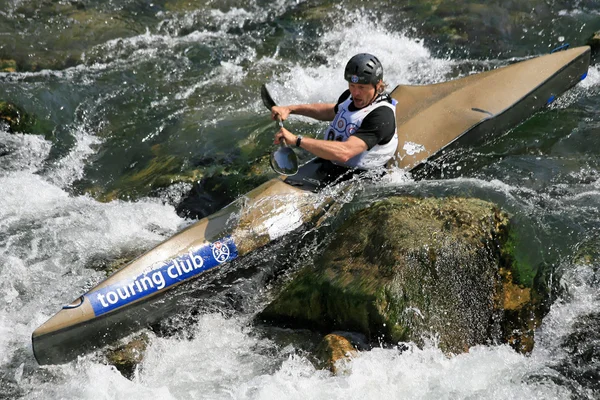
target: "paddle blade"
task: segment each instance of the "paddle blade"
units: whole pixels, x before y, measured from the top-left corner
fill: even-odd
[[[264,83],[261,87],[261,96],[263,103],[268,110],[271,110],[272,107],[276,106],[276,104],[272,98],[265,84]]]
[[[271,166],[273,170],[279,174],[284,175],[290,176],[295,175],[298,171],[298,160],[296,155],[294,151],[290,148],[282,144],[275,152],[271,154],[270,161]]]

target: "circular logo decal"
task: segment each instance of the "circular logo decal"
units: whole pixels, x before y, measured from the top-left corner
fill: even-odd
[[[353,134],[357,131],[358,127],[356,124],[349,124],[346,130],[347,131],[347,135],[349,136]]]
[[[212,250],[213,256],[217,262],[222,263],[226,261],[229,257],[230,253],[230,251],[227,245],[223,243],[219,242],[214,242]]]
[[[351,80],[351,82],[356,83],[360,80],[359,79],[357,75],[352,75]]]

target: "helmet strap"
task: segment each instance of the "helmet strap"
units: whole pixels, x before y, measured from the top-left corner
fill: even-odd
[[[370,101],[369,104],[372,104],[383,91],[383,87],[379,88],[378,87],[378,86],[381,81],[377,82],[379,83],[373,84],[375,91],[374,95]]]
[[[369,105],[372,104],[379,95],[378,91],[376,89],[374,95],[372,98],[369,103]]]

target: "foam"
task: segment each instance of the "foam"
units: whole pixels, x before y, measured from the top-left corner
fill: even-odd
[[[347,83],[343,78],[343,69],[347,61],[354,55],[361,52],[367,52],[377,55],[384,67],[384,80],[389,83],[391,89],[400,84],[405,84],[417,81],[422,82],[428,80],[432,82],[441,80],[454,64],[453,61],[433,58],[420,40],[409,39],[404,33],[386,31],[385,24],[375,25],[370,17],[362,13],[356,13],[347,18],[353,22],[347,26],[340,26],[325,32],[320,41],[320,52],[327,61],[325,65],[312,66],[298,65],[291,67],[289,72],[285,72],[274,77],[273,82],[269,82],[269,86],[275,99],[282,99],[281,104],[323,102],[335,102],[340,94],[347,89]]]
[[[38,136],[16,133],[10,133],[0,128],[0,140],[8,154],[0,157],[0,176],[16,171],[27,170],[31,172],[39,171],[42,167],[46,158],[50,152],[51,146],[49,142]]]
[[[82,175],[85,164],[99,142],[83,120],[81,126],[72,128],[76,143],[67,156],[43,169],[51,144],[38,136],[0,134],[0,141],[16,149],[0,163],[0,273],[0,363],[7,366],[2,370],[16,380],[27,398],[114,398],[307,399],[376,399],[389,397],[434,399],[445,398],[567,398],[570,394],[549,379],[528,383],[531,375],[548,372],[561,337],[569,332],[569,324],[580,314],[598,308],[597,288],[591,287],[585,271],[565,281],[575,295],[574,299],[553,306],[540,331],[540,342],[530,357],[521,356],[505,346],[480,346],[456,357],[447,357],[433,344],[422,350],[410,345],[407,352],[384,348],[366,352],[346,365],[346,374],[338,377],[314,368],[302,351],[291,346],[280,348],[268,340],[259,338],[244,318],[229,318],[216,314],[201,315],[197,324],[190,327],[194,337],[153,338],[144,361],[132,382],[90,355],[63,366],[35,367],[30,346],[30,333],[57,310],[103,278],[103,274],[86,268],[86,263],[96,255],[109,258],[150,248],[188,223],[177,216],[172,208],[156,200],[142,199],[134,203],[118,201],[104,204],[86,196],[69,195],[68,186]],[[372,16],[357,12],[344,15],[344,22],[331,26],[320,39],[318,53],[327,61],[321,65],[303,61],[295,63],[279,59],[279,52],[258,59],[254,49],[240,49],[237,58],[222,63],[213,74],[176,95],[177,100],[189,98],[198,88],[223,82],[241,85],[247,77],[266,68],[281,71],[267,81],[276,101],[281,103],[335,101],[348,84],[341,78],[344,64],[355,52],[366,51],[376,54],[384,64],[386,78],[392,89],[396,84],[440,82],[457,62],[433,57],[421,40],[410,39],[406,33],[388,30],[386,23],[374,24]],[[174,53],[173,49],[201,42],[234,47],[238,38],[225,32],[246,20],[263,22],[275,12],[297,6],[296,0],[278,0],[265,12],[252,2],[244,9],[212,10],[209,16],[219,24],[218,32],[196,31],[182,37],[147,32],[137,36],[106,42],[95,49],[108,55],[91,65],[82,65],[64,70],[0,75],[3,81],[14,82],[50,78],[82,80],[85,85],[91,83],[90,72],[123,68]],[[539,196],[532,189],[513,186],[497,180],[460,179],[441,182],[413,182],[404,171],[395,171],[380,182],[377,187],[449,187],[448,192],[465,186],[473,192],[496,196],[510,206],[535,212],[531,198]],[[587,78],[579,86],[584,96],[596,91],[600,77],[597,66],[591,68]],[[195,15],[171,16],[177,25],[194,29]],[[253,60],[251,68],[241,64]],[[157,100],[155,107],[167,104]]]

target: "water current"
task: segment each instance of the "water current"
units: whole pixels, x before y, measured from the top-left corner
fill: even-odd
[[[502,19],[509,15],[500,2],[463,23],[480,32],[471,40],[457,41],[433,29],[437,22],[411,2],[359,1],[328,2],[295,0],[257,1],[62,1],[0,0],[0,58],[13,58],[29,68],[0,74],[0,99],[19,105],[50,127],[43,135],[9,133],[7,126],[0,126],[0,398],[51,399],[474,399],[533,399],[600,398],[600,312],[600,69],[592,64],[587,78],[545,110],[494,141],[462,157],[444,176],[416,181],[400,171],[356,194],[347,207],[359,206],[395,194],[477,197],[497,203],[513,215],[521,239],[519,256],[557,275],[557,297],[536,334],[536,346],[530,355],[517,354],[507,345],[478,346],[463,354],[448,358],[432,341],[424,348],[375,348],[350,362],[344,375],[316,369],[302,350],[259,334],[249,321],[265,300],[262,288],[249,285],[256,293],[244,293],[242,282],[239,296],[251,304],[238,310],[211,308],[195,318],[182,335],[152,336],[147,355],[131,380],[92,354],[63,365],[39,367],[32,354],[31,333],[40,324],[103,278],[103,273],[90,268],[94,260],[140,254],[202,216],[218,209],[274,173],[262,169],[255,178],[247,166],[270,154],[274,127],[260,101],[259,86],[266,82],[277,103],[334,101],[346,86],[341,71],[347,59],[358,52],[374,52],[382,61],[389,86],[439,82],[546,53],[561,44],[581,45],[600,25],[600,4],[594,1],[538,2],[523,11],[523,23]],[[173,176],[192,169],[201,175],[204,185],[196,188],[203,204],[187,214],[177,206],[192,187],[192,180],[183,179],[171,185],[158,184],[159,175]],[[289,120],[290,129],[311,137],[324,126],[302,117]],[[298,252],[298,260],[309,261],[315,246],[308,242]],[[273,254],[265,254],[265,264],[273,264]]]

